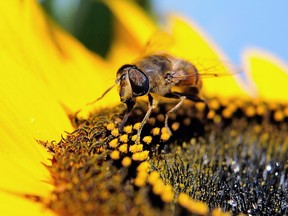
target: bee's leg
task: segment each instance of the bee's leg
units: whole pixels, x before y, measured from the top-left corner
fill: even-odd
[[[156,107],[157,107],[158,103],[158,101],[153,98],[151,94],[148,94],[149,103],[148,105],[148,109],[143,119],[137,132],[136,144],[139,144],[140,142],[140,140],[141,132],[145,124],[148,120],[151,114],[152,110]]]
[[[172,134],[172,133],[168,125],[168,119],[170,114],[178,110],[181,106],[186,98],[186,96],[178,96],[180,97],[176,97],[180,99],[180,101],[171,109],[165,114],[165,127],[167,131],[171,136]]]
[[[166,94],[165,97],[174,98],[181,98],[183,96],[187,97],[185,98],[194,102],[201,102],[205,104],[205,108],[204,113],[205,118],[207,117],[209,110],[210,110],[208,105],[206,101],[198,96],[193,94],[188,94],[176,92],[173,92]],[[168,122],[168,119],[167,120]]]
[[[131,111],[133,108],[135,104],[135,100],[130,100],[125,102],[127,107],[127,109],[123,118],[121,122],[119,127],[119,131],[122,132],[124,127],[124,125],[128,119],[129,116]]]
[[[205,110],[204,112],[206,117],[209,111],[209,107],[206,102],[206,101],[202,99],[196,95],[191,94],[187,94],[178,92],[171,92],[167,94],[164,96],[166,97],[178,99],[180,99],[180,102],[177,103],[176,106],[175,106],[166,113],[165,118],[165,127],[170,134],[172,134],[172,133],[168,125],[169,114],[176,111],[180,108],[183,103],[185,99],[188,99],[195,102],[201,102],[205,103]]]

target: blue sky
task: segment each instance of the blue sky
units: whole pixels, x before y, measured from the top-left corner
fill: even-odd
[[[167,13],[172,12],[177,12],[191,19],[218,45],[233,63],[241,63],[241,53],[247,48],[259,48],[268,51],[288,63],[288,0],[282,0],[273,1],[269,0],[243,0],[239,1],[223,0],[216,0],[212,1],[204,0],[153,0],[158,15],[163,16]]]

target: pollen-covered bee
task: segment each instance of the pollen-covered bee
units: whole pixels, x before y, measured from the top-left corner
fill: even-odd
[[[111,88],[118,84],[119,88],[120,101],[126,104],[127,109],[119,128],[121,131],[128,118],[130,113],[134,106],[138,96],[148,95],[149,103],[149,107],[140,125],[140,127],[137,133],[137,138],[136,143],[140,141],[140,137],[143,127],[149,118],[153,109],[157,106],[160,97],[179,99],[179,102],[165,114],[165,126],[168,132],[171,134],[168,124],[169,115],[181,107],[185,99],[188,99],[195,102],[203,102],[205,101],[198,96],[200,88],[201,90],[202,83],[200,76],[195,66],[191,63],[185,60],[166,54],[154,54],[143,57],[132,64],[124,64],[118,71],[116,77],[116,84],[109,88],[98,100],[102,98]]]

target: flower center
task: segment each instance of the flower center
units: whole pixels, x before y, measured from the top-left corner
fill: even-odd
[[[122,105],[93,113],[88,119],[74,118],[75,131],[64,138],[57,144],[51,143],[45,143],[46,148],[53,154],[52,165],[49,169],[53,178],[55,189],[51,195],[50,199],[45,201],[46,205],[57,213],[65,215],[87,215],[91,214],[118,215],[178,215],[183,214],[187,211],[197,214],[205,215],[212,211],[219,211],[219,207],[224,211],[229,211],[235,214],[243,213],[248,214],[284,214],[288,212],[287,197],[288,145],[287,126],[288,106],[280,104],[265,103],[260,101],[246,101],[237,99],[224,100],[213,98],[208,100],[209,112],[205,114],[205,107],[201,104],[184,103],[178,111],[170,115],[168,125],[173,133],[171,137],[164,128],[165,113],[176,104],[160,104],[152,113],[150,118],[144,127],[141,136],[140,143],[135,144],[137,129],[147,109],[147,105],[140,102],[132,112],[122,132],[118,130],[125,109]]]

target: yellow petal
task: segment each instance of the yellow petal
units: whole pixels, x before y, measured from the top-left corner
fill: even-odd
[[[39,81],[26,70],[16,65],[11,58],[4,53],[0,52],[1,77],[0,82],[0,110],[2,114],[0,117],[1,129],[1,133],[0,154],[5,154],[10,156],[21,163],[21,167],[27,170],[31,170],[36,176],[37,180],[43,180],[48,174],[47,170],[39,163],[47,161],[48,155],[42,146],[36,143],[35,139],[48,140],[52,140],[59,139],[64,130],[72,131],[72,127],[68,118],[61,106],[57,102],[54,97],[50,95],[48,90],[41,80]],[[7,162],[8,158],[0,157],[2,164],[8,167],[12,164]],[[9,176],[4,176],[0,181],[4,181]],[[35,185],[35,192],[39,192]],[[21,183],[15,186],[21,187]],[[14,170],[20,168],[15,166]]]
[[[143,50],[143,47],[139,46],[135,40],[130,37],[126,30],[119,22],[115,21],[115,36],[113,40],[112,45],[107,56],[107,60],[113,65],[113,69],[115,72],[115,74],[120,67],[125,64],[130,63],[137,57],[140,55],[140,51]]]
[[[259,97],[265,100],[275,101],[280,102],[287,102],[288,100],[287,90],[288,76],[288,67],[280,60],[276,57],[268,53],[263,51],[250,49],[244,53],[244,61],[246,61],[246,67],[248,72],[248,76],[252,79],[254,85],[258,92]]]
[[[245,97],[249,94],[243,89],[248,89],[244,84],[240,82],[236,75],[230,75],[238,71],[233,71],[234,66],[229,68],[229,61],[225,60],[227,59],[203,32],[194,24],[190,21],[189,23],[184,19],[174,15],[170,17],[170,21],[172,30],[172,35],[175,41],[174,45],[171,49],[174,54],[190,61],[196,66],[200,73],[216,73],[222,75],[226,74],[230,74],[229,76],[224,76],[217,78],[209,78],[203,80],[204,85],[203,88],[204,93],[208,96],[213,96],[230,97],[234,96],[241,97]]]
[[[135,40],[140,47],[144,47],[149,39],[151,38],[152,34],[154,34],[157,29],[157,28],[154,22],[147,15],[144,10],[143,10],[134,2],[130,0],[104,0],[104,2],[108,5],[115,17],[118,21],[125,29],[126,33],[134,40]]]
[[[57,102],[54,97],[49,94],[48,90],[42,82],[38,80],[27,71],[19,67],[9,58],[4,55],[0,51],[0,59],[2,79],[0,81],[0,110],[1,114],[0,119],[0,163],[1,165],[0,192],[4,191],[22,193],[35,194],[43,196],[47,196],[53,187],[47,182],[50,182],[50,175],[48,171],[42,163],[50,164],[49,155],[44,148],[37,143],[35,139],[48,140],[59,140],[63,130],[71,131],[72,127],[69,120],[64,111]]]
[[[43,164],[50,164],[49,155],[44,148],[37,143],[35,139],[48,140],[59,140],[63,130],[72,130],[70,122],[65,113],[53,96],[49,95],[48,91],[44,86],[42,82],[35,79],[29,72],[17,67],[12,59],[6,57],[0,51],[0,59],[2,79],[0,81],[0,126],[0,167],[1,171],[0,184],[0,188],[1,204],[12,207],[13,199],[18,203],[21,199],[15,196],[11,196],[5,192],[30,194],[34,194],[42,196],[47,196],[53,188],[48,182],[50,181],[50,174]],[[28,208],[20,209],[27,204],[22,204],[18,207],[17,211],[30,215]]]
[[[0,203],[1,215],[10,216],[21,216],[25,215],[34,216],[51,216],[55,215],[55,214],[46,208],[43,207],[43,205],[34,202],[17,196],[5,193],[0,193],[0,198],[1,202]]]
[[[35,76],[44,81],[44,84],[48,86],[56,97],[64,107],[71,111],[75,112],[82,106],[100,96],[102,92],[114,82],[115,72],[99,57],[89,51],[80,43],[57,26],[43,14],[42,8],[38,5],[37,1],[29,0],[23,1],[1,1],[0,6],[0,11],[2,16],[0,22],[0,28],[1,32],[0,39],[8,50],[8,54],[14,59],[15,63],[24,68]],[[114,96],[107,103],[114,102],[119,98]]]
[[[35,49],[33,41],[29,41],[27,35],[28,29],[25,20],[25,7],[36,2],[28,1],[1,1],[0,6],[0,12],[2,16],[0,22],[0,28],[1,32],[0,39],[0,62],[1,68],[0,91],[0,167],[1,171],[0,182],[1,211],[3,215],[40,215],[41,206],[33,207],[33,202],[27,201],[25,199],[11,194],[32,194],[42,196],[47,196],[53,188],[50,184],[50,174],[43,164],[50,164],[49,157],[51,157],[44,148],[37,143],[36,139],[47,140],[59,140],[64,130],[71,131],[72,127],[68,118],[65,112],[49,89],[46,80],[41,78],[41,71],[46,66],[42,66],[39,61],[40,57],[36,55],[37,52],[42,55],[40,51]],[[2,210],[9,211],[8,207],[16,209],[10,209],[10,214],[3,213]],[[33,20],[37,20],[36,16]],[[36,36],[38,32],[34,32]]]
[[[139,7],[136,3],[130,0],[104,0],[104,1],[110,9],[115,17],[115,34],[111,49],[108,55],[108,59],[114,66],[114,70],[116,70],[122,65],[126,63],[130,63],[144,51],[145,47],[149,40],[152,36],[157,30],[157,26],[150,17],[146,14],[144,10]]]

